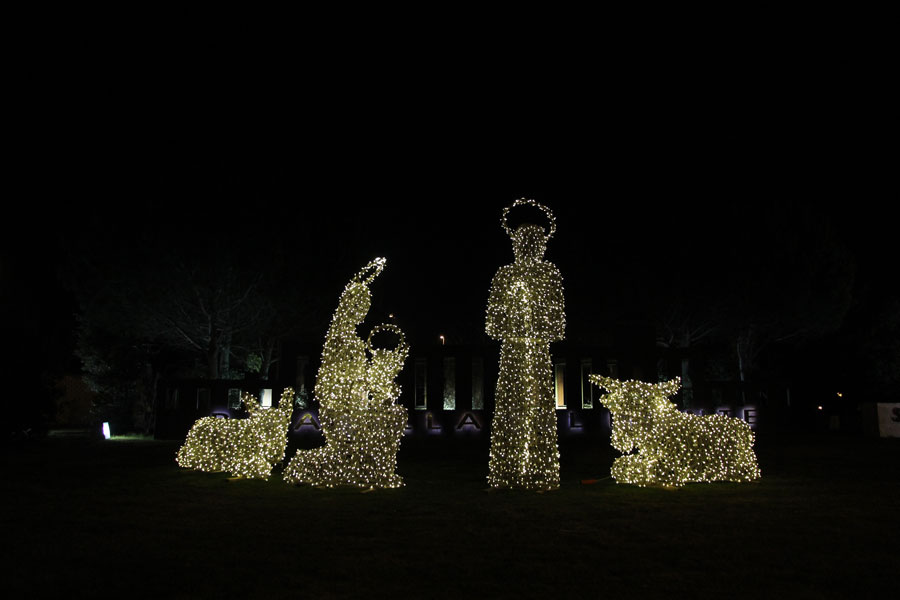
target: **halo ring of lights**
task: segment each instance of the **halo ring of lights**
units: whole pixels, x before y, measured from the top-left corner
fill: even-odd
[[[512,237],[513,233],[507,222],[508,213],[514,208],[525,205],[532,206],[539,209],[544,212],[548,220],[549,226],[549,231],[546,236],[547,241],[556,233],[556,227],[555,218],[551,209],[544,205],[539,203],[533,199],[519,198],[511,205],[503,209],[501,224],[506,234]]]
[[[374,353],[376,349],[373,344],[373,338],[377,333],[385,331],[392,332],[398,336],[399,340],[396,346],[392,351],[396,351],[401,350],[407,346],[404,334],[398,326],[391,324],[381,324],[373,327],[366,341],[366,347],[370,352]]]

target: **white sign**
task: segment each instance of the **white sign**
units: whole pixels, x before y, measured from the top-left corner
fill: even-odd
[[[879,429],[881,437],[900,437],[900,403],[877,403],[877,412],[879,425]]]

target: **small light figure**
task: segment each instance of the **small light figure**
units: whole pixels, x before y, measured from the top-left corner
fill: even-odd
[[[109,440],[111,436],[109,424],[108,422],[103,422],[102,425],[102,432],[104,439]]]
[[[394,319],[395,317],[393,313],[391,313],[387,316],[391,319]]]
[[[837,397],[842,398],[843,396],[842,392],[838,392],[836,393]]]
[[[823,411],[823,406],[818,404],[817,409],[821,411],[822,409]]]
[[[442,345],[445,345],[445,337],[444,335],[440,335],[439,337],[441,341]]]
[[[176,461],[179,467],[209,472],[228,472],[235,477],[268,479],[275,464],[280,463],[284,456],[295,395],[292,388],[285,388],[277,407],[263,408],[257,397],[247,392],[242,393],[242,403],[249,417],[240,419],[222,418],[217,414],[198,419],[190,429],[184,443],[176,454]]]

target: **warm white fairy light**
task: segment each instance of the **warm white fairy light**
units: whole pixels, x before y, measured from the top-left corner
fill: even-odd
[[[486,334],[502,341],[492,429],[488,482],[493,487],[546,490],[559,488],[559,454],[557,442],[555,403],[550,342],[564,338],[565,322],[562,276],[555,265],[543,259],[547,242],[556,231],[554,216],[548,208],[530,199],[519,199],[504,210],[501,224],[512,240],[515,259],[513,263],[500,268],[493,279],[488,302],[486,324]],[[545,212],[550,226],[548,231],[537,225],[525,224],[512,231],[507,224],[507,216],[511,208],[527,204]]]
[[[625,455],[616,459],[611,469],[611,475],[616,481],[644,486],[650,485],[681,486],[689,482],[733,481],[740,482],[758,479],[761,475],[753,447],[754,435],[749,425],[742,420],[722,415],[700,416],[681,412],[669,398],[680,388],[680,378],[656,384],[630,380],[622,381],[593,374],[589,380],[608,391],[598,399],[612,414],[611,445]]]
[[[327,334],[314,392],[319,404],[320,425],[326,441],[325,445],[311,450],[298,450],[285,470],[284,477],[287,482],[329,487],[344,485],[372,488],[393,488],[403,485],[402,479],[396,472],[396,459],[401,437],[407,421],[407,410],[396,402],[401,390],[394,380],[402,369],[409,350],[401,330],[394,325],[385,324],[374,327],[365,342],[358,336],[356,330],[367,314],[371,303],[371,293],[368,286],[384,268],[385,260],[379,257],[362,269],[345,287]],[[395,349],[377,348],[372,343],[374,334],[383,331],[393,332],[400,339]]]
[[[274,465],[283,460],[287,442],[287,432],[290,422],[294,399],[294,389],[286,388],[277,407],[261,408],[257,398],[247,393],[243,393],[242,400],[246,409],[251,414],[245,419],[224,419],[213,417],[204,417],[195,422],[188,434],[184,444],[177,453],[176,461],[182,467],[211,472],[228,472],[239,477],[268,479]]]

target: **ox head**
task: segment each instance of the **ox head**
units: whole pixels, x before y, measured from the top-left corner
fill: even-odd
[[[590,380],[597,385],[608,391],[598,399],[613,415],[642,418],[664,411],[669,410],[674,406],[669,398],[680,389],[680,378],[677,377],[671,380],[654,384],[633,380],[623,381],[599,375],[591,375]]]
[[[679,378],[655,384],[632,380],[624,381],[592,374],[590,380],[608,392],[598,399],[610,412],[613,417],[611,440],[612,446],[622,452],[627,453],[640,446],[652,427],[656,415],[676,408],[668,397],[678,391],[680,384]]]

